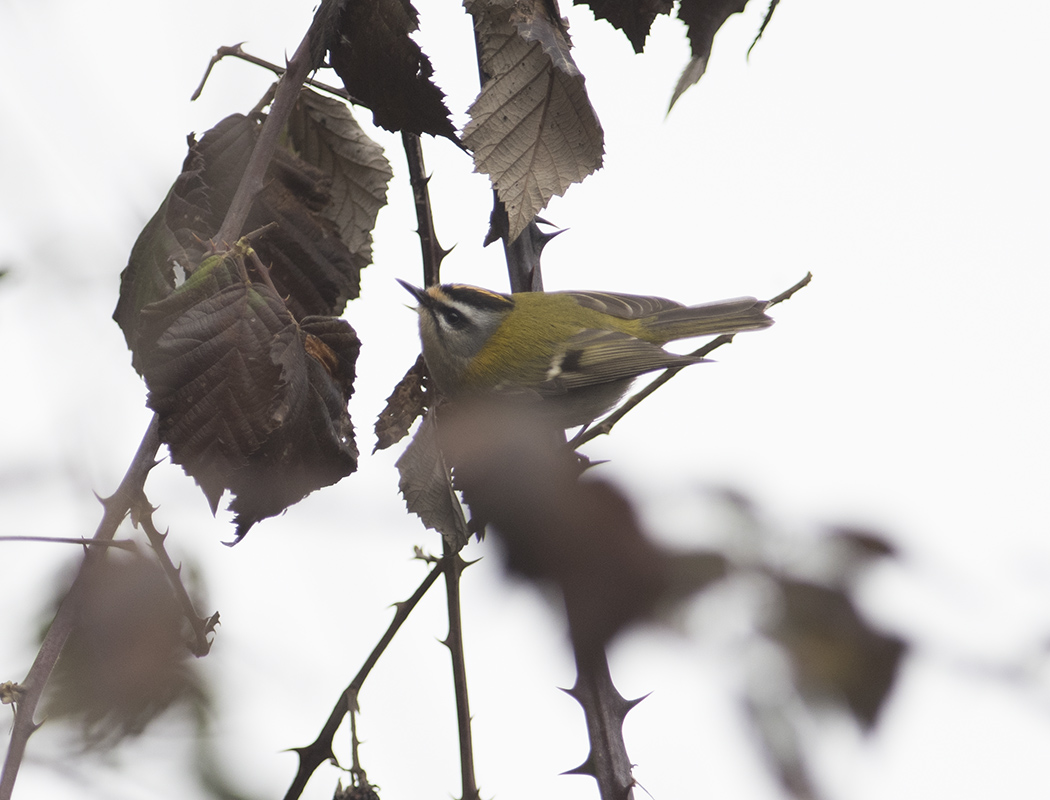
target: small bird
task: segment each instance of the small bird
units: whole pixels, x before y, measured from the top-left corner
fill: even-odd
[[[668,342],[688,338],[762,329],[774,323],[765,313],[768,302],[745,297],[692,306],[657,297],[588,291],[500,293],[469,285],[447,284],[422,289],[398,280],[417,300],[423,354],[429,373],[441,393],[451,398],[494,392],[543,399],[543,408],[564,429],[587,424],[614,407],[637,377],[650,371],[702,362],[702,358],[671,353],[661,347]]]

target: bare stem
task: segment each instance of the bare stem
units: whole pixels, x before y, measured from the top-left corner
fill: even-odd
[[[294,800],[300,797],[309,779],[317,768],[327,760],[334,758],[332,747],[335,734],[349,710],[357,708],[357,697],[367,677],[403,623],[449,563],[449,558],[442,558],[434,567],[409,599],[397,604],[394,617],[383,636],[373,649],[355,677],[340,696],[317,738],[308,746],[294,749],[299,755],[300,763],[298,771],[283,800]]]
[[[134,541],[130,540],[101,541],[91,538],[69,537],[28,536],[16,535],[14,536],[0,536],[0,541],[19,542],[40,542],[61,543],[100,547],[108,547],[130,551],[134,551],[138,548]]]
[[[567,692],[580,703],[584,711],[590,746],[590,751],[586,761],[569,774],[591,775],[597,781],[601,800],[633,800],[635,782],[632,775],[632,765],[627,753],[622,731],[625,716],[639,701],[628,701],[621,696],[613,683],[604,647],[591,651],[582,647],[579,641],[573,641],[573,647],[577,670],[577,679],[573,688]]]
[[[320,35],[311,28],[305,35],[288,64],[286,72],[279,80],[270,112],[266,117],[245,171],[222,224],[213,241],[220,245],[234,242],[239,238],[255,198],[263,187],[266,173],[275,152],[280,135],[284,129],[297,100],[302,86],[312,68],[311,48],[312,36]]]
[[[629,412],[659,388],[665,384],[689,364],[668,368],[656,378],[629,398],[604,419],[593,426],[584,428],[569,442],[569,446],[573,449],[601,435],[609,433],[615,425]],[[733,335],[720,335],[702,347],[694,351],[689,355],[701,358],[706,356],[719,347],[733,341]]]
[[[445,573],[448,604],[449,632],[445,642],[451,653],[457,711],[463,793],[462,800],[476,800],[480,797],[475,782],[470,715],[463,644],[460,588],[460,575],[465,564],[458,554],[446,541],[443,562],[446,566]],[[418,230],[421,242],[425,284],[432,285],[440,282],[440,263],[447,253],[438,242],[433,217],[419,136],[409,133],[402,133],[403,142],[409,167],[417,214]]]
[[[132,520],[145,532],[181,606],[183,614],[194,634],[194,640],[190,647],[191,652],[198,657],[203,657],[210,651],[211,643],[208,637],[213,631],[219,620],[218,612],[205,619],[198,615],[192,601],[181,579],[181,567],[176,567],[166,551],[165,544],[168,533],[161,534],[156,528],[152,519],[153,508],[144,492],[140,490],[133,499]]]
[[[190,99],[194,101],[200,97],[213,69],[217,63],[227,56],[231,56],[272,71],[279,77],[283,76],[287,69],[246,52],[242,48],[243,42],[232,46],[221,46],[211,58],[200,83]],[[353,103],[360,104],[343,88],[329,85],[308,77],[304,82],[315,88]]]
[[[448,565],[445,572],[449,625],[449,633],[444,642],[451,653],[457,714],[462,782],[462,800],[480,800],[474,770],[471,724],[463,638],[460,579],[465,563],[446,541],[444,559]]]
[[[433,219],[432,208],[428,189],[429,177],[426,173],[420,139],[418,135],[410,132],[402,132],[402,139],[407,161],[417,217],[417,231],[420,238],[424,271],[424,286],[440,284],[440,266],[443,259],[450,251],[442,248],[438,240]]]
[[[93,570],[106,551],[106,547],[89,547],[79,570],[44,638],[35,660],[21,686],[24,690],[16,709],[10,744],[0,777],[0,800],[10,800],[28,739],[38,726],[33,720],[36,708],[57,660],[75,624],[81,605],[82,596]],[[154,416],[124,477],[114,494],[103,501],[104,513],[94,536],[96,542],[110,542],[127,513],[137,493],[141,492],[148,473],[156,463],[155,458],[160,445],[158,417]]]

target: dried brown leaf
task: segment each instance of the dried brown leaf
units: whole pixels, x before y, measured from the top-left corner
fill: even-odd
[[[692,57],[679,79],[669,105],[669,110],[688,88],[698,82],[705,72],[711,52],[714,36],[731,14],[742,12],[748,0],[682,0],[677,16],[686,24],[691,48]]]
[[[415,420],[425,413],[427,406],[426,378],[425,363],[421,354],[413,366],[408,370],[387,399],[387,404],[376,420],[375,431],[377,442],[373,452],[387,448],[404,438]]]
[[[354,99],[372,110],[374,123],[389,130],[440,135],[458,141],[441,90],[432,82],[433,68],[429,59],[409,35],[418,28],[418,13],[408,0],[356,0],[344,4],[337,21],[337,34],[330,48],[331,64]]]
[[[631,43],[636,53],[641,53],[652,24],[656,17],[662,14],[669,14],[673,6],[673,0],[575,0],[575,5],[586,5],[591,8],[596,18],[608,20],[613,26],[621,30]]]
[[[365,264],[371,263],[372,232],[379,210],[387,203],[387,187],[394,174],[381,146],[365,134],[345,103],[304,88],[288,123],[288,140],[298,156],[330,177],[329,200],[320,213],[335,225],[341,238],[353,256]]]
[[[791,658],[800,690],[806,696],[843,703],[860,723],[868,730],[874,725],[894,683],[900,662],[907,649],[904,640],[876,629],[857,610],[845,589],[830,587],[789,579],[780,579],[783,601],[781,617],[773,632],[774,637],[783,644]]]
[[[140,233],[121,278],[120,296],[114,315],[133,353],[133,364],[141,372],[138,337],[141,309],[175,291],[178,272],[190,274],[208,252],[210,238],[218,232],[259,135],[259,118],[232,114],[206,133],[199,142],[191,136],[183,169],[157,213]],[[270,267],[270,277],[293,316],[341,314],[348,299],[358,296],[361,268],[369,262],[364,254],[352,254],[341,238],[339,226],[326,215],[342,218],[328,208],[333,204],[332,179],[319,168],[280,148],[268,170],[266,185],[255,200],[246,224],[247,231],[273,225],[267,233],[253,244],[261,260]]]
[[[459,550],[469,539],[469,531],[462,507],[452,485],[451,471],[439,445],[437,415],[432,407],[396,464],[400,474],[399,488],[405,499],[408,510],[420,517],[426,527],[439,531],[452,548]]]
[[[359,341],[347,321],[330,317],[307,317],[297,323],[280,296],[264,283],[250,281],[244,259],[251,252],[239,244],[234,251],[207,258],[182,286],[163,299],[146,306],[142,312],[139,358],[149,391],[147,404],[158,414],[161,438],[169,447],[173,459],[200,484],[214,512],[225,490],[233,491],[238,541],[257,520],[275,515],[317,488],[335,483],[356,469],[357,451],[346,405],[352,392]]]
[[[207,703],[203,682],[186,645],[181,610],[165,574],[156,561],[138,553],[120,553],[95,563],[85,575],[75,627],[64,648],[53,677],[53,690],[48,698],[47,716],[52,719],[63,718],[78,722],[86,746],[109,748],[128,736],[137,735],[169,707],[180,705],[197,706],[198,713]]]

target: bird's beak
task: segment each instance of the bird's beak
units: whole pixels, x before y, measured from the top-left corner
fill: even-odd
[[[421,305],[426,305],[429,298],[429,296],[426,291],[407,282],[400,279],[395,279],[411,294],[412,294]]]

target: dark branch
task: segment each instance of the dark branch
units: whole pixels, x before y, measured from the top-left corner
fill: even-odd
[[[200,97],[207,81],[215,65],[224,58],[228,56],[234,57],[272,71],[279,77],[283,76],[286,72],[286,68],[245,52],[242,48],[243,42],[232,46],[221,46],[210,60],[205,73],[190,99],[194,101]],[[347,92],[345,88],[332,86],[308,77],[304,82],[312,87],[355,104],[361,104]]]
[[[623,738],[622,726],[627,713],[643,698],[628,700],[621,696],[613,683],[604,649],[588,654],[581,652],[581,648],[574,644],[578,677],[574,687],[566,692],[579,702],[584,711],[590,746],[588,757],[581,765],[566,773],[588,775],[598,781],[599,793],[602,800],[628,800],[634,797],[632,769]]]
[[[116,548],[132,552],[137,549],[136,543],[131,540],[100,541],[95,539],[87,538],[65,537],[31,536],[14,535],[16,536],[0,536],[0,541],[45,542],[75,544],[88,546]]]
[[[191,652],[198,657],[203,657],[210,651],[211,643],[208,637],[213,631],[219,620],[218,611],[207,618],[200,617],[197,613],[192,601],[181,579],[181,567],[176,567],[166,552],[165,545],[167,533],[161,534],[154,525],[152,518],[153,509],[144,492],[140,491],[133,501],[132,510],[133,522],[142,528],[148,538],[178,600],[185,618],[193,631],[194,640],[190,647]]]
[[[314,38],[321,35],[313,24],[304,37],[288,64],[286,72],[279,80],[270,112],[264,122],[250,159],[222,224],[214,239],[219,246],[236,241],[239,237],[256,196],[263,187],[266,173],[275,152],[281,133],[286,127],[288,120],[298,98],[302,86],[313,67]]]
[[[441,247],[436,234],[428,188],[429,178],[426,174],[421,144],[419,135],[408,132],[402,132],[402,139],[407,161],[417,217],[417,230],[421,244],[425,286],[440,284],[440,266],[445,256],[451,251]]]
[[[480,800],[474,770],[471,724],[463,638],[460,587],[460,578],[463,568],[467,565],[445,540],[445,560],[449,566],[445,571],[449,626],[449,633],[444,642],[451,654],[457,712],[462,783],[462,800]]]
[[[465,563],[446,541],[443,562],[447,565],[445,571],[449,624],[449,632],[445,642],[451,653],[458,722],[463,800],[479,800],[474,772],[471,727],[462,631],[462,620],[460,600],[460,576]],[[403,132],[402,137],[408,162],[416,209],[419,235],[421,242],[425,285],[440,284],[440,265],[447,252],[439,244],[434,224],[422,151],[418,135]]]
[[[357,707],[357,697],[367,677],[402,625],[415,607],[446,567],[450,559],[442,558],[435,566],[409,599],[396,605],[395,615],[387,630],[351,682],[342,693],[318,736],[313,743],[301,748],[293,748],[299,756],[300,762],[297,773],[283,800],[294,800],[300,797],[309,779],[317,768],[326,761],[335,758],[332,747],[335,734],[347,713]]]

